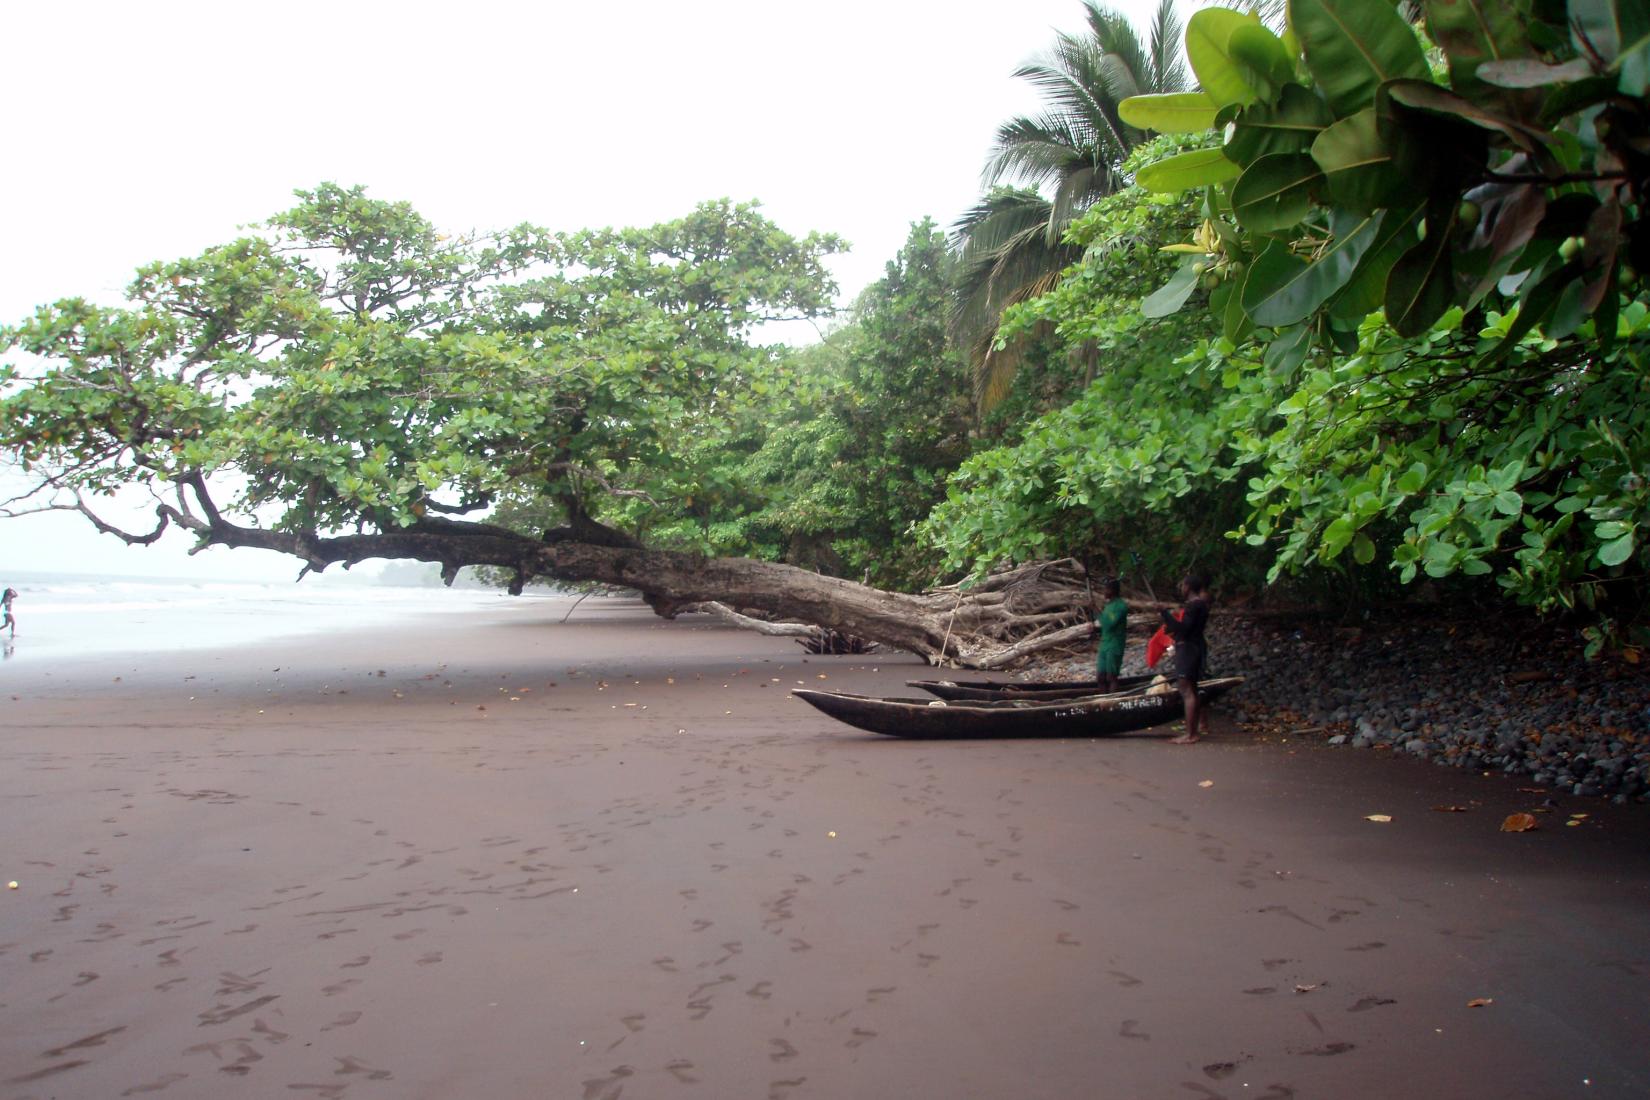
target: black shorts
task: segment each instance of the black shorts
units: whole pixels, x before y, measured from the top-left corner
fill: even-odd
[[[1207,659],[1207,653],[1205,645],[1182,642],[1176,642],[1174,657],[1175,675],[1177,679],[1190,679],[1196,682],[1204,678]]]

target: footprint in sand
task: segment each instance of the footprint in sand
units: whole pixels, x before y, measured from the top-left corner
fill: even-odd
[[[1361,1012],[1378,1007],[1397,1003],[1395,999],[1375,996],[1366,996],[1347,1009],[1348,1012]]]
[[[362,1018],[363,1013],[359,1011],[349,1011],[340,1013],[336,1019],[330,1023],[319,1029],[324,1032],[353,1025]]]
[[[1151,1035],[1138,1030],[1139,1020],[1127,1019],[1122,1022],[1118,1033],[1119,1037],[1149,1041]]]
[[[139,1085],[135,1085],[124,1090],[120,1095],[126,1097],[163,1091],[172,1085],[186,1079],[189,1075],[182,1073],[168,1073],[163,1075],[155,1081]]]

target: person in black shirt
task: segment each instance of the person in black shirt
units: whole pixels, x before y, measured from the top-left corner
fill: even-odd
[[[1197,683],[1204,676],[1207,657],[1205,630],[1209,613],[1208,579],[1201,574],[1191,573],[1180,582],[1180,593],[1184,603],[1181,616],[1177,621],[1166,608],[1161,613],[1165,628],[1174,640],[1175,678],[1185,706],[1185,734],[1172,740],[1171,744],[1191,744],[1200,740],[1200,732],[1207,732],[1207,720],[1197,696]]]

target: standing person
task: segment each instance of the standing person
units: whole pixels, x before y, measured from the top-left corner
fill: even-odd
[[[1185,706],[1185,734],[1171,740],[1171,744],[1192,744],[1200,740],[1200,730],[1207,733],[1207,720],[1197,696],[1197,683],[1204,676],[1207,657],[1205,630],[1209,613],[1208,579],[1201,574],[1191,572],[1180,583],[1180,594],[1184,602],[1178,621],[1166,608],[1161,612],[1164,628],[1174,639],[1174,660],[1176,681]]]
[[[15,631],[16,623],[13,615],[12,604],[18,594],[14,588],[6,587],[0,598],[0,630],[10,628],[11,637],[15,637]]]
[[[1127,605],[1120,595],[1120,582],[1115,578],[1108,578],[1099,586],[1103,602],[1096,619],[1100,635],[1097,659],[1097,679],[1104,692],[1117,692],[1125,646]]]

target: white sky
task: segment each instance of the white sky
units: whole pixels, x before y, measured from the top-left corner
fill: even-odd
[[[5,77],[0,119],[7,164],[0,178],[0,324],[18,321],[40,303],[78,294],[114,304],[137,265],[191,254],[293,204],[292,191],[325,181],[365,185],[374,197],[406,201],[446,230],[498,229],[527,220],[556,229],[650,224],[682,215],[707,198],[760,199],[768,216],[790,232],[834,231],[854,246],[834,267],[845,301],[879,276],[914,221],[928,215],[947,226],[978,196],[980,168],[997,124],[1038,104],[1012,69],[1084,22],[1081,0],[844,0],[822,5],[756,0],[507,3],[339,0],[84,3],[40,0],[6,5],[0,17]],[[69,515],[0,520],[0,575],[15,569],[65,569],[133,574],[296,575],[298,563],[266,552],[214,550],[189,562],[183,535],[150,549],[128,549]],[[1144,30],[1156,0],[1112,0]]]

